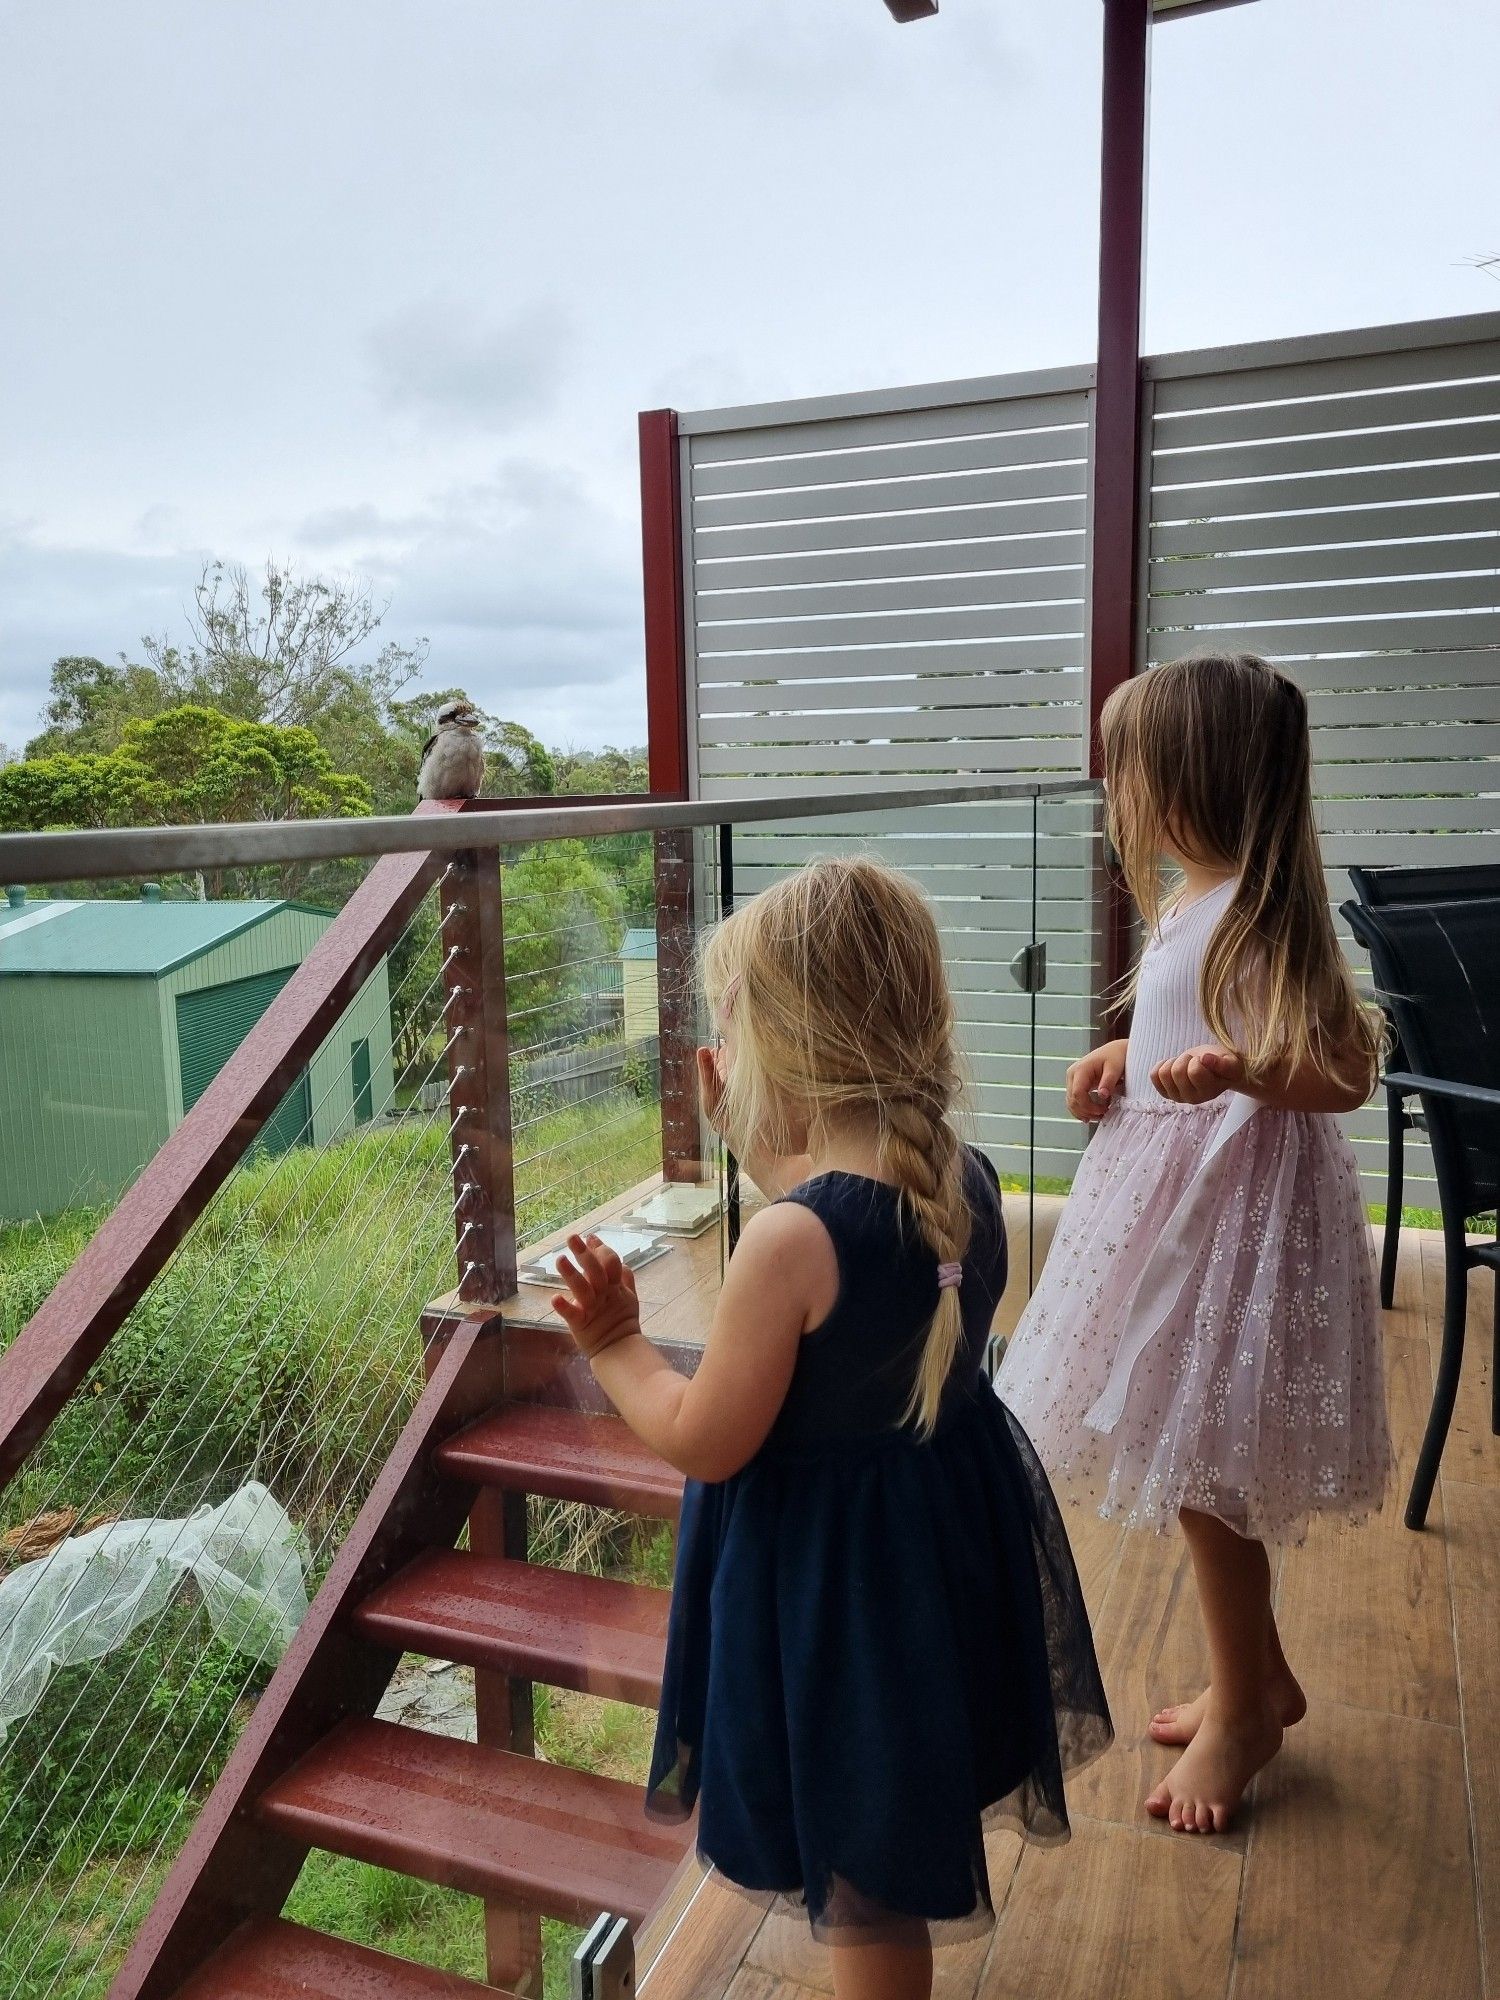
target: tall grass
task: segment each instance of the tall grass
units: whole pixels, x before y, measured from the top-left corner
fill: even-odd
[[[0,1503],[0,1535],[47,1509],[94,1515],[181,1515],[254,1477],[265,1481],[304,1529],[317,1582],[407,1417],[422,1383],[418,1312],[456,1281],[448,1136],[441,1123],[404,1120],[371,1128],[328,1147],[254,1158],[231,1179],[117,1335]],[[185,1597],[108,1660],[59,1672],[36,1711],[0,1746],[0,1990],[8,2000],[83,2000],[101,1992],[155,1885],[231,1746],[271,1663],[237,1658],[212,1641],[202,1610]],[[659,1111],[626,1091],[595,1103],[535,1113],[517,1139],[518,1237],[533,1241],[646,1177],[659,1159]],[[9,1344],[99,1225],[98,1212],[81,1212],[0,1230],[0,1348]],[[442,1912],[439,1958],[472,1956],[471,1940],[455,1941],[450,1905],[325,1872],[310,1879],[347,1907],[347,1934],[382,1938]]]
[[[316,1532],[333,1476],[382,1453],[422,1383],[415,1308],[456,1282],[447,1135],[439,1126],[402,1120],[327,1146],[254,1161],[233,1177],[124,1326],[0,1504],[0,1529],[62,1504],[106,1514],[141,1503],[163,1516],[225,1495],[252,1474]],[[626,1094],[541,1115],[518,1138],[518,1235],[533,1241],[649,1174],[660,1153],[656,1107]],[[76,1211],[59,1218],[0,1229],[0,1349],[9,1344],[98,1226],[99,1212]]]

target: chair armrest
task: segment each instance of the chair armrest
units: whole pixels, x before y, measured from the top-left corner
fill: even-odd
[[[1383,1082],[1388,1089],[1397,1089],[1403,1096],[1419,1093],[1454,1098],[1470,1103],[1500,1108],[1500,1090],[1400,1071],[1386,1072]]]

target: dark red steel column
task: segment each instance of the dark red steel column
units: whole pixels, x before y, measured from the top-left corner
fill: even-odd
[[[649,784],[653,797],[681,799],[689,796],[686,600],[678,420],[674,410],[641,413],[640,440]],[[662,1123],[662,1171],[664,1179],[695,1181],[702,1177],[695,1060],[695,846],[691,832],[655,835],[658,1012]]]
[[[460,1300],[464,1305],[497,1304],[517,1292],[517,1235],[505,969],[503,891],[497,850],[459,853],[441,882],[446,1021],[449,1032],[450,1119]],[[491,1984],[529,2000],[540,2000],[542,1985],[541,1929],[536,1911],[487,1900],[484,1906],[487,1977]],[[487,1747],[529,1755],[534,1749],[531,1684],[482,1667],[475,1671],[476,1739]],[[476,1495],[468,1520],[469,1549],[474,1556],[527,1559],[527,1504],[524,1495],[485,1491]],[[447,1341],[433,1339],[425,1348],[429,1373],[437,1365]]]
[[[685,600],[678,420],[676,411],[666,409],[640,413],[639,422],[641,484],[649,791],[654,798],[686,799],[689,790]]]
[[[659,832],[655,837],[655,894],[657,929],[658,1030],[662,1129],[662,1176],[667,1181],[696,1182],[704,1179],[696,1070],[697,1022],[695,916],[695,837],[691,831]]]
[[[1139,555],[1141,546],[1142,383],[1140,350],[1145,261],[1145,230],[1151,0],[1104,0],[1098,336],[1093,438],[1086,700],[1087,770],[1101,776],[1098,717],[1109,694],[1136,671]],[[1131,962],[1131,911],[1120,880],[1103,862],[1096,872],[1096,902],[1103,974],[1100,1012],[1107,1021],[1113,1011],[1108,999]]]
[[[442,879],[440,901],[448,1055],[449,1099],[460,1299],[465,1303],[499,1304],[517,1291],[514,1156],[510,1103],[503,916],[498,855],[494,849],[457,855]]]

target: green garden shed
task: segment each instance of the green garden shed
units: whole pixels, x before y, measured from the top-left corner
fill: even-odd
[[[0,911],[0,1221],[47,1214],[117,1196],[192,1107],[333,920],[333,912],[293,901],[173,901],[148,884],[138,900],[34,900],[11,888]],[[303,1142],[326,1144],[374,1117],[392,1102],[393,1080],[388,976],[382,961],[288,1093],[258,1142],[272,1152]]]

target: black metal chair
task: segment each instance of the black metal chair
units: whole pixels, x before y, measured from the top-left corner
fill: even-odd
[[[1412,904],[1423,905],[1500,896],[1500,863],[1464,865],[1428,866],[1351,867],[1348,871],[1361,905],[1369,909]],[[1407,1130],[1426,1131],[1423,1111],[1410,1108],[1410,1094],[1387,1082],[1388,1162],[1386,1202],[1380,1277],[1381,1302],[1388,1310],[1393,1304],[1404,1189],[1404,1140]],[[1396,1037],[1387,1067],[1397,1074],[1407,1067]]]
[[[1469,1271],[1484,1266],[1500,1274],[1500,1240],[1470,1242],[1469,1221],[1496,1213],[1500,1200],[1500,900],[1488,898],[1423,906],[1398,904],[1376,909],[1350,901],[1342,909],[1355,935],[1370,952],[1378,995],[1394,1022],[1409,1070],[1388,1072],[1387,1086],[1419,1097],[1433,1154],[1442,1215],[1445,1252],[1445,1296],[1442,1341],[1430,1415],[1405,1516],[1408,1527],[1423,1527],[1456,1399],[1465,1339]],[[1500,1301],[1497,1297],[1491,1425],[1500,1436]]]

